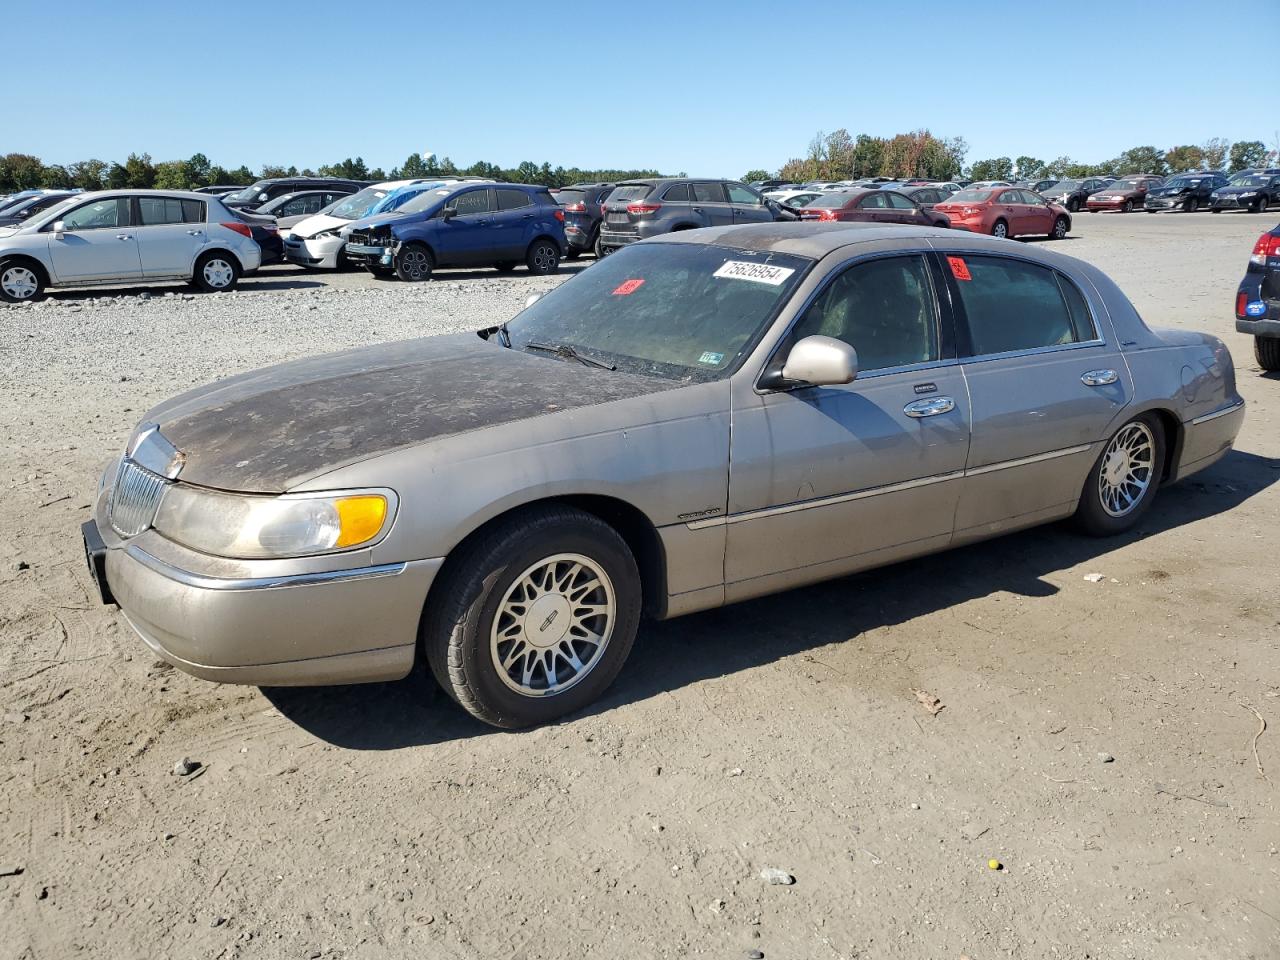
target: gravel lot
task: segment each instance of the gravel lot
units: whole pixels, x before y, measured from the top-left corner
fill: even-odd
[[[1249,410],[1236,452],[1214,468],[1164,492],[1133,536],[1093,542],[1054,526],[864,575],[642,629],[630,664],[598,709],[556,726],[513,735],[475,724],[420,675],[393,685],[291,691],[212,686],[158,665],[119,616],[89,598],[78,531],[101,467],[146,407],[192,385],[293,356],[497,323],[561,279],[450,270],[424,286],[269,268],[234,294],[187,297],[185,288],[57,293],[48,304],[0,312],[0,957],[424,957],[463,960],[606,957],[922,958],[1274,958],[1280,956],[1280,626],[1275,545],[1280,516],[1279,378],[1262,376],[1230,317],[1235,287],[1263,220],[1250,215],[1080,215],[1061,250],[1104,267],[1152,323],[1211,330],[1230,343]],[[763,868],[787,870],[794,885],[765,884]],[[203,764],[196,777],[171,774],[183,756]],[[932,717],[914,691],[937,695],[946,708]]]

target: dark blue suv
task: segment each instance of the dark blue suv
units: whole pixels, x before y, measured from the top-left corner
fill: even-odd
[[[523,261],[534,274],[554,274],[567,248],[563,212],[546,187],[520,184],[464,182],[424,191],[394,211],[358,220],[343,230],[346,237],[345,255],[378,275],[395,275],[405,281],[427,281],[434,268],[452,266],[493,266],[505,273]]]

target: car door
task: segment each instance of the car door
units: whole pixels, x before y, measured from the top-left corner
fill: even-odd
[[[950,331],[942,325],[937,293],[941,280],[926,254],[913,252],[854,261],[835,269],[775,352],[769,367],[782,364],[790,347],[807,335],[831,336],[851,344],[859,355],[859,373],[852,384],[767,391],[756,389],[753,376],[735,382],[725,573],[728,599],[732,600],[844,572],[949,542],[969,441],[969,402]]]
[[[208,241],[204,201],[152,196],[136,197],[136,232],[143,276],[150,278],[190,276],[198,252]]]
[[[708,226],[731,225],[734,221],[734,215],[722,182],[716,181],[692,181],[690,185],[692,196],[692,211],[706,222]]]
[[[891,222],[921,225],[928,225],[932,222],[926,217],[916,203],[906,196],[893,191],[889,191],[884,195],[889,205],[888,215]]]
[[[958,541],[1037,522],[1072,511],[1097,452],[1096,447],[1119,410],[1132,401],[1132,385],[1126,364],[1103,321],[1104,309],[1064,273],[1017,257],[946,253],[946,276],[957,315],[958,346],[972,407],[972,438],[956,523]]]
[[[492,216],[492,235],[495,258],[506,260],[519,260],[524,258],[528,246],[533,238],[530,234],[530,227],[534,224],[536,208],[532,197],[527,191],[508,187],[497,187],[496,192],[497,207]]]
[[[739,182],[725,182],[724,187],[728,196],[734,223],[769,222],[773,220],[773,213],[765,203],[763,198],[754,191]]]
[[[860,199],[851,211],[852,217],[847,214],[841,219],[854,220],[860,220],[872,223],[887,223],[890,217],[888,197],[876,189]]]
[[[114,197],[91,201],[66,213],[60,221],[61,231],[54,231],[52,224],[44,228],[50,235],[50,260],[58,283],[115,279],[132,280],[141,278],[141,263],[130,197]]]
[[[1015,189],[1005,189],[998,193],[993,204],[995,215],[1006,220],[1008,227],[1009,236],[1024,232],[1023,225],[1026,218],[1025,206],[1022,202],[1019,191]]]
[[[1023,221],[1025,233],[1049,235],[1052,231],[1055,215],[1046,202],[1039,194],[1028,190],[1020,190],[1025,212]]]
[[[442,264],[470,265],[495,259],[490,252],[492,238],[490,230],[493,201],[491,188],[478,187],[462,191],[449,198],[445,205],[445,210],[452,209],[457,213],[447,218],[442,214],[435,227],[437,261]]]

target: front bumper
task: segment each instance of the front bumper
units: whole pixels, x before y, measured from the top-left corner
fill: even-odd
[[[602,247],[621,247],[638,241],[643,239],[638,233],[632,232],[616,232],[607,230],[602,227],[599,234],[599,242]]]
[[[1259,198],[1256,194],[1248,197],[1232,196],[1213,196],[1210,200],[1210,209],[1229,210],[1234,209],[1246,211],[1258,203]]]
[[[1090,211],[1094,212],[1110,210],[1115,211],[1122,210],[1126,201],[1124,200],[1110,201],[1099,201],[1090,199],[1085,202],[1085,208]],[[1131,200],[1129,201],[1135,208],[1140,205],[1140,201]]]
[[[1149,210],[1172,210],[1181,209],[1186,202],[1191,198],[1185,197],[1154,198],[1148,197],[1144,204],[1144,209]]]
[[[343,254],[353,260],[370,265],[392,266],[396,247],[388,245],[355,244],[348,242],[343,246]]]
[[[413,667],[420,618],[428,589],[443,562],[441,558],[347,568],[279,573],[281,561],[232,563],[242,573],[251,573],[254,566],[276,571],[265,575],[226,576],[193,570],[174,562],[178,548],[151,531],[124,542],[94,520],[84,526],[90,568],[103,572],[104,600],[114,599],[131,626],[156,655],[193,676],[220,682],[260,685],[324,685],[393,680],[405,676]],[[223,575],[228,562],[207,558],[209,565]]]
[[[339,236],[318,238],[306,238],[290,237],[284,241],[284,253],[286,261],[306,266],[327,269],[337,269],[339,256],[343,250],[344,242]]]

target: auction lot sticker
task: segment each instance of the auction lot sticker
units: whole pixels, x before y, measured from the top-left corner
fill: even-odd
[[[631,294],[637,289],[644,284],[645,280],[633,278],[634,279],[627,279],[612,291],[612,295],[617,296],[623,296]]]
[[[781,284],[794,273],[795,269],[766,264],[738,261],[727,261],[718,269],[714,272],[713,276],[720,278],[742,279],[776,286]]]
[[[952,256],[948,256],[947,260],[954,277],[958,280],[965,281],[969,281],[972,279],[966,263],[961,257]]]

